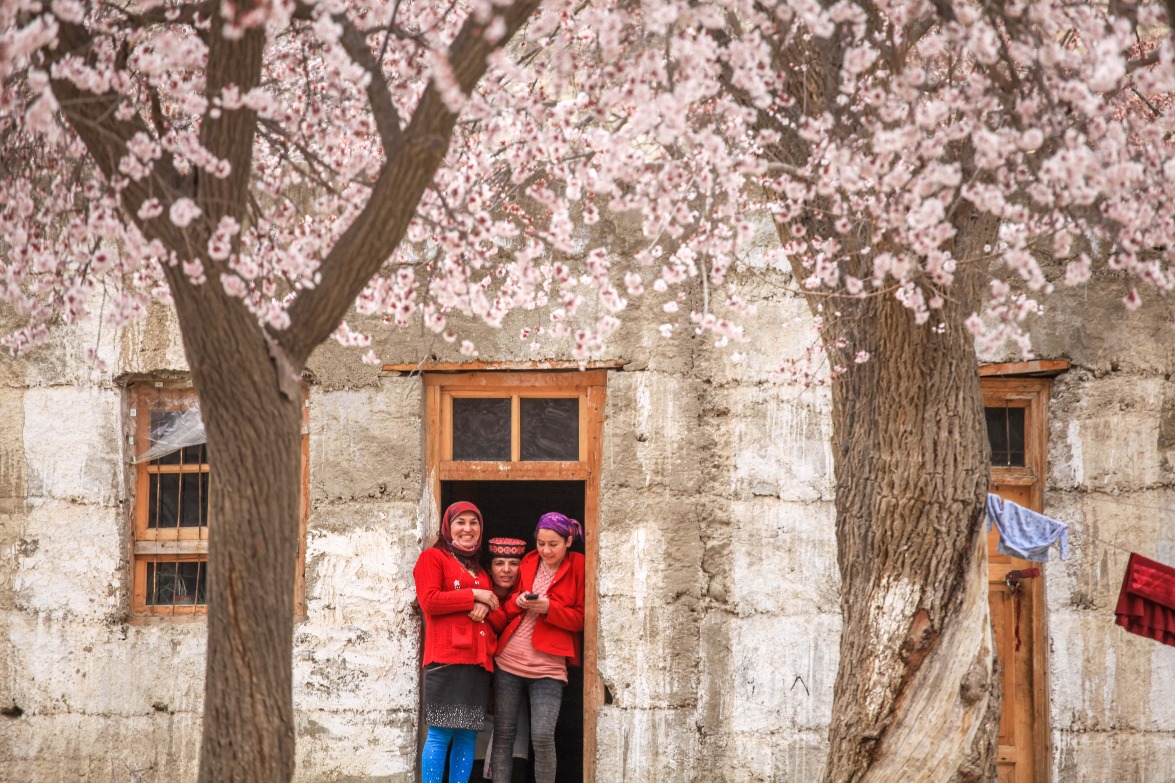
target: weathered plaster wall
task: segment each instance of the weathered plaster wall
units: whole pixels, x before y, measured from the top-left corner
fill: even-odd
[[[601,713],[599,780],[812,781],[821,774],[838,648],[839,618],[831,496],[833,488],[827,394],[778,386],[768,375],[815,338],[808,329],[788,327],[807,307],[774,286],[747,280],[746,294],[758,304],[758,314],[747,326],[758,337],[741,366],[727,364],[725,355],[702,344],[676,364],[654,361],[640,371],[619,373],[610,381],[601,526],[601,670],[615,701]]]
[[[181,624],[164,629],[127,625],[127,536],[123,398],[109,383],[123,359],[117,338],[90,325],[55,335],[52,342],[24,361],[3,361],[4,424],[0,431],[6,474],[4,512],[0,517],[0,617],[4,631],[0,653],[0,736],[0,779],[15,781],[136,780],[164,769],[193,768],[202,699],[204,641],[202,624]],[[94,348],[114,370],[101,372],[85,359],[86,348]]]
[[[142,625],[128,622],[129,480],[125,393],[114,377],[176,374],[186,369],[171,314],[160,310],[151,320],[102,345],[109,370],[99,373],[84,361],[84,349],[95,342],[96,332],[71,333],[27,360],[3,362],[4,425],[0,432],[0,619],[4,631],[0,662],[0,706],[21,714],[0,715],[0,781],[134,781],[193,780],[196,770],[203,696],[205,627],[203,620]],[[411,781],[416,737],[418,630],[409,575],[423,535],[419,384],[356,371],[311,387],[311,462],[313,515],[307,542],[307,619],[296,626],[294,655],[300,780]]]
[[[804,306],[780,285],[787,275],[761,269],[746,275],[744,294],[758,305],[745,361],[733,366],[703,338],[663,341],[656,332],[664,313],[634,310],[609,351],[630,364],[609,376],[599,537],[600,669],[610,698],[599,714],[598,781],[803,782],[818,780],[823,764],[840,629],[828,395],[773,383],[769,372],[813,341]],[[128,624],[128,484],[125,397],[115,377],[184,371],[183,355],[170,314],[162,312],[119,336],[76,330],[24,361],[0,361],[0,624],[0,707],[19,705],[21,717],[0,715],[0,781],[161,781],[194,779],[203,688],[204,623]],[[1110,543],[1175,563],[1171,450],[1175,449],[1175,397],[1169,376],[1175,358],[1157,312],[1139,311],[1107,337],[1075,315],[1096,308],[1118,313],[1115,297],[1055,302],[1056,321],[1036,339],[1041,356],[1071,358],[1075,367],[1053,385],[1047,511],[1073,524],[1073,558],[1047,567],[1054,781],[1102,783],[1168,781],[1175,766],[1175,708],[1163,689],[1175,676],[1175,651],[1115,628],[1111,616],[1127,554]],[[355,352],[328,345],[311,362],[311,514],[307,545],[307,617],[295,629],[294,668],[299,782],[412,781],[416,762],[419,624],[412,608],[411,568],[435,518],[424,493],[421,381],[363,366]],[[511,361],[566,357],[560,346],[532,354],[517,333],[529,316],[521,313],[500,332],[478,332],[479,359]],[[377,350],[385,361],[460,360],[454,346],[405,331],[382,338]],[[96,372],[83,356],[97,342],[111,369]]]
[[[298,712],[300,780],[409,780],[413,771],[417,708],[418,636],[410,574],[423,537],[420,392],[419,385],[375,377],[368,385],[343,389],[315,387],[311,397],[311,493],[313,508],[307,544],[307,619],[295,629],[295,702]]]
[[[1175,649],[1127,632],[1115,625],[1113,613],[1130,551],[1175,565],[1175,420],[1175,342],[1165,304],[1158,301],[1130,314],[1120,306],[1120,290],[1091,288],[1070,293],[1050,304],[1050,327],[1038,329],[1036,343],[1043,356],[1067,356],[1075,367],[1055,380],[1050,404],[1049,473],[1045,496],[1046,512],[1070,524],[1072,553],[1068,561],[1047,566],[1053,776],[1055,781],[1166,783],[1175,779],[1175,700],[1167,693],[1175,678]]]

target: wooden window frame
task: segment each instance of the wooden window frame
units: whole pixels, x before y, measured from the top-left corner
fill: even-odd
[[[603,391],[606,380],[606,370],[537,372],[518,372],[428,373],[424,375],[428,403],[429,447],[427,458],[430,466],[436,466],[436,496],[439,500],[439,481],[468,481],[505,479],[508,472],[510,480],[588,480],[598,464],[592,462],[593,445],[598,451],[600,434],[589,431],[602,414]],[[520,461],[520,401],[522,397],[543,398],[580,398],[579,425],[580,430],[579,461]],[[452,398],[511,398],[511,461],[457,461],[452,459],[452,402]]]
[[[149,562],[162,563],[198,561],[208,563],[208,533],[214,521],[209,517],[207,525],[181,528],[153,529],[149,528],[150,477],[161,473],[212,474],[209,465],[204,463],[198,467],[171,465],[152,465],[148,462],[132,463],[134,491],[130,515],[131,620],[137,623],[190,620],[206,617],[207,604],[191,604],[160,606],[147,604],[147,566]],[[150,416],[153,411],[181,411],[198,401],[196,391],[188,383],[176,381],[137,381],[129,384],[132,449],[138,455],[150,442]],[[301,432],[301,487],[298,512],[299,532],[294,604],[296,620],[306,619],[305,565],[307,528],[309,512],[309,408],[308,389],[304,388],[303,417]],[[209,497],[215,491],[214,483],[209,481]]]
[[[986,378],[981,381],[985,408],[1021,408],[1025,410],[1024,450],[1024,466],[991,465],[992,482],[997,484],[1031,486],[1033,502],[1039,510],[1043,505],[1043,488],[1047,464],[1047,406],[1050,383],[1048,379]]]
[[[599,558],[599,484],[608,369],[521,371],[425,372],[426,452],[427,479],[435,509],[440,507],[442,482],[502,480],[521,481],[584,481],[585,573],[585,612],[583,661],[584,681],[583,752],[583,783],[594,783],[597,748],[597,714],[604,701],[604,686],[598,670],[598,616],[597,573]],[[508,397],[512,398],[512,461],[452,461],[452,397]],[[520,461],[520,433],[519,400],[524,397],[579,397],[579,461],[569,462]]]
[[[1062,367],[1037,368],[1035,363],[1007,365],[1006,374],[998,372],[1006,366],[990,365],[982,369],[980,384],[985,407],[1021,407],[1025,409],[1025,466],[991,466],[991,485],[1024,486],[1029,488],[1032,509],[1043,512],[1044,488],[1047,479],[1048,435],[1048,405],[1051,389],[1051,375],[1068,368],[1068,362]],[[1040,576],[1025,583],[1032,592],[1033,617],[1030,632],[1033,637],[1033,779],[1042,783],[1051,780],[1051,734],[1049,706],[1048,634],[1045,589],[1046,568]],[[1041,377],[1025,377],[1019,372],[1037,372]],[[1000,568],[992,565],[989,570]]]

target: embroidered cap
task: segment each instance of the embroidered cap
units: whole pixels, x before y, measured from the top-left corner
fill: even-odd
[[[511,557],[520,558],[525,554],[526,546],[526,542],[520,539],[512,538],[494,538],[489,540],[488,545],[488,551],[491,557]]]

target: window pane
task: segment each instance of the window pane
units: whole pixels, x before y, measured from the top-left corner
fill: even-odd
[[[992,465],[1006,467],[1025,467],[1025,407],[987,407],[985,414],[992,455]]]
[[[210,473],[169,473],[150,475],[150,489],[148,523],[149,528],[197,527],[207,525]]]
[[[159,439],[160,435],[173,427],[181,414],[175,411],[151,411],[151,440],[152,444]],[[183,450],[178,450],[151,461],[151,464],[180,464]]]
[[[188,465],[203,464],[207,462],[207,458],[205,454],[205,444],[199,444],[185,447],[180,450],[182,464]]]
[[[525,461],[579,461],[579,398],[527,398],[520,398],[521,459]]]
[[[176,527],[178,519],[179,481],[179,474],[155,474],[150,477],[150,490],[148,524],[148,528],[169,528]]]
[[[161,439],[172,441],[177,437],[173,430],[182,425],[180,420],[185,411],[152,411],[150,414],[151,442],[152,447]],[[207,461],[205,444],[202,443],[183,447],[150,461],[150,464],[160,465],[173,464],[182,464],[187,465],[202,464]]]
[[[180,527],[195,527],[207,525],[209,473],[189,473],[181,475],[180,511]]]
[[[204,605],[207,603],[206,582],[207,563],[203,561],[187,561],[183,562],[147,562],[147,605],[158,606]]]
[[[452,398],[453,422],[453,459],[460,461],[509,461],[511,457],[511,398]]]

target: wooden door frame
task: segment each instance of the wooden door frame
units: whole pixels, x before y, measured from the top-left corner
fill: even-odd
[[[599,559],[599,496],[607,375],[608,369],[548,369],[519,371],[513,368],[497,370],[483,364],[481,369],[472,372],[426,371],[423,375],[425,394],[425,455],[426,479],[433,508],[440,509],[442,481],[481,481],[494,480],[537,481],[584,481],[585,612],[583,641],[584,700],[583,715],[583,783],[594,783],[597,748],[597,714],[604,701],[604,686],[598,670],[598,603],[597,571]],[[446,458],[452,453],[442,437],[452,429],[445,397],[453,392],[483,395],[494,392],[540,397],[545,389],[558,397],[575,393],[583,402],[580,407],[580,461],[572,463],[518,462],[456,462]]]
[[[1044,363],[1033,362],[1010,365],[991,365],[981,368],[981,389],[985,407],[999,407],[1008,401],[1022,402],[1025,409],[1025,468],[991,466],[991,484],[1030,486],[1032,511],[1043,512],[1044,486],[1047,480],[1048,458],[1048,402],[1050,397],[1052,376],[1068,368],[1068,361],[1058,360]],[[1033,779],[1038,783],[1048,783],[1051,779],[1051,732],[1049,706],[1048,628],[1045,604],[1047,569],[1042,568],[1040,578],[1028,580],[1033,609],[1031,633],[1033,644]]]

